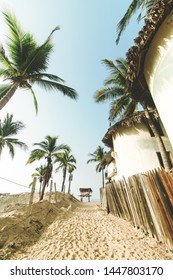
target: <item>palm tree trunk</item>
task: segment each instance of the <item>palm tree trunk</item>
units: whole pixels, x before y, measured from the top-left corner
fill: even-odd
[[[145,116],[152,131],[154,135],[157,142],[158,146],[163,162],[164,167],[167,172],[169,172],[172,167],[172,164],[170,160],[169,156],[167,152],[161,136],[160,135],[150,114],[151,114],[148,110],[148,109],[145,103],[143,102],[142,101],[142,105],[144,109]]]
[[[52,172],[52,168],[53,168],[51,163],[51,159],[49,158],[47,158],[48,162],[46,169],[46,170],[43,181],[43,185],[40,197],[40,201],[43,200],[45,190],[46,186],[47,184],[48,186],[49,180],[51,178]]]
[[[19,85],[19,82],[17,82],[13,84],[11,88],[7,93],[2,99],[1,101],[0,99],[0,110],[5,106],[14,94],[16,91]]]
[[[69,195],[70,193],[71,181],[72,180],[69,180],[68,193]]]
[[[66,170],[68,169],[64,168],[63,173],[63,179],[61,191],[62,192],[66,193],[65,192],[65,184],[66,174]]]

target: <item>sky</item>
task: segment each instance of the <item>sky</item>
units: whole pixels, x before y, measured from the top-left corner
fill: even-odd
[[[60,30],[54,33],[53,39],[54,51],[50,59],[49,66],[46,72],[55,74],[65,80],[67,86],[74,88],[77,92],[79,97],[77,101],[72,100],[64,95],[60,92],[51,91],[47,92],[38,87],[34,87],[38,103],[38,114],[36,115],[33,103],[32,94],[28,91],[17,91],[10,101],[0,112],[0,119],[3,120],[7,113],[13,114],[15,121],[21,121],[25,124],[25,128],[16,137],[26,143],[30,149],[27,152],[16,149],[16,153],[13,161],[10,157],[8,151],[4,149],[0,159],[0,193],[10,193],[12,194],[30,191],[29,185],[32,180],[31,175],[35,172],[35,168],[40,166],[45,161],[40,161],[27,165],[26,164],[34,143],[43,141],[46,135],[54,136],[58,136],[58,144],[66,144],[70,146],[73,154],[77,161],[77,168],[73,174],[73,179],[71,187],[73,193],[78,199],[79,193],[79,188],[92,188],[93,192],[93,200],[99,199],[99,189],[101,186],[101,173],[96,173],[96,163],[86,164],[89,158],[88,154],[94,152],[99,145],[104,146],[102,139],[107,131],[109,126],[108,116],[109,108],[109,104],[99,104],[95,103],[93,97],[96,91],[104,86],[104,81],[109,74],[109,72],[103,64],[102,59],[109,59],[113,61],[118,58],[124,57],[129,48],[134,44],[133,40],[137,35],[140,28],[136,21],[136,18],[132,20],[123,35],[118,46],[115,44],[116,36],[116,25],[125,13],[132,0],[51,0],[47,1],[37,0],[0,0],[0,43],[4,44],[7,34],[2,13],[6,9],[11,10],[15,14],[23,29],[33,34],[39,44],[43,43],[53,29],[59,24]],[[53,175],[53,181],[56,182],[58,192],[61,188],[62,178],[62,173],[57,173]],[[68,185],[68,181],[66,181],[66,189]],[[106,147],[104,151],[109,151]]]

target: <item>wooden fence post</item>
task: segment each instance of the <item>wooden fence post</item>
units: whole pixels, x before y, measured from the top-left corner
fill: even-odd
[[[30,220],[30,216],[31,214],[33,201],[35,189],[37,179],[38,178],[34,177],[31,189],[31,191],[29,203],[27,211],[25,224],[24,228],[27,229],[29,226]]]

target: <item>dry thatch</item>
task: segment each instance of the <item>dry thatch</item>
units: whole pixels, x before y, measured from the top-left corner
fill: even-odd
[[[113,148],[112,135],[113,134],[118,131],[121,127],[129,127],[133,126],[137,123],[147,123],[144,111],[139,111],[117,122],[112,126],[110,127],[105,135],[102,140],[103,143],[107,146],[111,148]],[[152,114],[153,118],[157,120],[158,119],[158,115],[156,111],[157,110],[151,110],[149,111],[153,113]]]
[[[150,10],[145,19],[145,24],[142,29],[138,34],[139,36],[134,39],[135,45],[131,47],[128,51],[126,55],[128,66],[126,81],[126,92],[130,92],[136,97],[139,95],[145,94],[148,89],[144,76],[143,72],[145,57],[149,47],[157,31],[167,16],[169,15],[173,8],[173,0],[158,0],[156,5]]]
[[[105,154],[103,160],[101,161],[101,165],[103,169],[104,169],[106,165],[110,164],[114,159],[112,156],[113,149],[112,149],[107,153]]]

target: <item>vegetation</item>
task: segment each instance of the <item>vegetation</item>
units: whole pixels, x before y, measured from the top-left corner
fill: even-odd
[[[152,107],[156,109],[153,101],[152,103],[150,98],[143,96],[143,100],[136,99],[134,94],[126,93],[126,85],[127,65],[127,61],[121,58],[121,59],[116,60],[116,63],[106,59],[102,61],[106,64],[106,65],[110,71],[110,76],[106,79],[104,88],[96,92],[94,97],[95,101],[99,103],[107,101],[111,101],[111,106],[109,116],[110,121],[113,121],[116,117],[119,120],[125,117],[127,117],[138,109],[140,105],[143,107],[145,114],[146,120],[154,135],[157,142],[158,146],[163,162],[165,168],[168,172],[172,167],[172,165],[161,136],[153,119],[152,113],[148,110]]]
[[[127,116],[131,114],[138,109],[138,102],[137,102],[128,95],[125,92],[126,83],[127,65],[127,61],[122,58],[115,60],[115,64],[113,61],[106,59],[102,60],[102,61],[107,67],[110,72],[110,76],[106,79],[104,83],[104,87],[96,92],[94,98],[97,103],[102,103],[107,101],[111,101],[109,116],[110,121],[118,120]]]
[[[57,171],[61,169],[62,169],[63,175],[63,179],[62,183],[61,192],[65,192],[65,183],[67,172],[68,171],[70,170],[71,174],[76,167],[76,161],[75,157],[71,154],[70,155],[70,150],[64,150],[64,151],[55,155],[55,159],[54,163],[58,163],[60,165],[56,168],[56,172]]]
[[[35,94],[33,89],[33,85],[36,84],[41,87],[48,91],[53,89],[57,91],[61,91],[65,95],[73,99],[77,99],[77,94],[75,90],[63,84],[64,80],[54,74],[50,74],[46,72],[51,53],[53,52],[52,36],[56,30],[59,30],[59,27],[55,27],[42,45],[38,45],[32,34],[24,32],[17,21],[16,17],[12,14],[8,12],[3,12],[5,21],[9,31],[8,38],[6,44],[7,48],[6,51],[1,44],[0,51],[0,76],[4,81],[8,81],[8,84],[2,84],[0,87],[0,109],[2,109],[13,96],[17,89],[21,89],[28,90],[32,93],[34,101],[36,112],[38,111],[38,106]]]
[[[48,184],[50,179],[52,175],[53,167],[53,160],[56,159],[56,156],[58,152],[63,151],[70,151],[70,150],[69,146],[63,144],[57,145],[58,136],[53,137],[49,136],[46,136],[44,141],[42,141],[39,143],[34,143],[33,145],[39,147],[32,151],[28,160],[27,163],[31,163],[37,160],[39,160],[43,158],[45,158],[47,162],[46,164],[46,168],[45,173],[43,179],[42,192],[41,190],[40,200],[42,200],[44,196],[45,189]]]
[[[39,195],[41,195],[42,186],[44,177],[46,172],[46,166],[40,165],[40,167],[38,167],[34,170],[36,170],[36,172],[32,174],[32,177],[37,177],[39,181],[40,185],[39,191]]]
[[[106,153],[104,150],[104,147],[98,146],[96,150],[92,153],[89,153],[90,158],[91,157],[87,162],[87,164],[91,162],[93,162],[97,163],[96,168],[96,172],[102,172],[102,186],[104,189],[104,170],[101,164],[102,160],[103,160],[104,156]]]
[[[143,14],[147,14],[155,3],[158,1],[156,0],[132,0],[132,1],[127,10],[125,14],[122,19],[121,19],[117,25],[117,30],[118,36],[117,34],[116,44],[118,44],[122,34],[125,29],[129,23],[131,19],[134,15],[135,13],[139,11],[138,20],[139,22],[143,16]]]
[[[72,174],[76,168],[76,166],[74,166],[70,165],[71,166],[68,166],[69,179],[68,177],[69,184],[68,189],[68,194],[72,193],[71,192],[71,183],[73,179],[73,174]]]
[[[15,147],[17,147],[21,148],[25,150],[27,149],[27,145],[16,138],[12,137],[18,134],[20,130],[22,130],[25,126],[22,122],[18,121],[13,121],[13,115],[7,114],[3,121],[1,122],[0,120],[0,157],[1,155],[3,150],[6,146],[8,148],[11,158],[14,158],[15,152]]]

